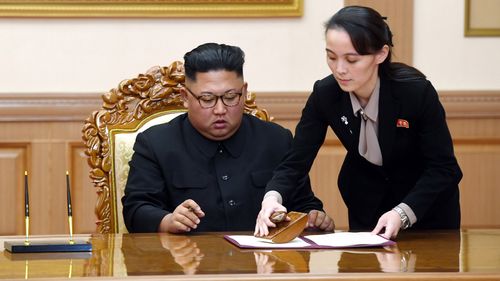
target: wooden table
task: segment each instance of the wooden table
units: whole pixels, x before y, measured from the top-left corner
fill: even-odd
[[[42,278],[40,280],[57,278],[88,279],[121,279],[160,280],[170,279],[183,280],[240,280],[244,281],[259,280],[446,280],[500,280],[500,229],[470,229],[458,231],[402,232],[397,240],[397,245],[390,248],[373,248],[330,250],[242,250],[225,241],[222,233],[212,233],[193,235],[144,234],[91,235],[90,239],[94,249],[92,253],[50,254],[13,254],[3,251],[0,256],[0,279]],[[0,237],[3,248],[3,241],[13,237]]]

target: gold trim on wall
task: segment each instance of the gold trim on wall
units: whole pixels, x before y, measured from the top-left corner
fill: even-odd
[[[500,20],[498,13],[500,10],[500,1],[496,0],[465,0],[465,9],[464,32],[464,36],[500,36]]]
[[[49,0],[0,0],[0,17],[102,17],[106,18],[113,17],[162,18],[222,17],[226,18],[235,17],[301,17],[303,12],[303,0],[153,0],[61,0],[57,1]]]

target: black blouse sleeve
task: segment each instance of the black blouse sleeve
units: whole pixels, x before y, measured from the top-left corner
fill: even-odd
[[[324,119],[320,108],[321,102],[321,98],[318,89],[319,81],[315,83],[313,92],[308,99],[302,113],[301,119],[297,125],[291,149],[288,152],[279,166],[275,169],[273,177],[266,187],[266,191],[274,190],[282,194],[284,204],[289,200],[295,189],[300,186],[300,182],[309,172],[316,156],[320,148],[324,141],[328,124]]]

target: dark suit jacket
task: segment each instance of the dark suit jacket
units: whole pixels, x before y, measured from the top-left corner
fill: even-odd
[[[239,130],[230,138],[221,142],[208,140],[195,130],[185,114],[165,124],[155,126],[138,135],[134,148],[134,153],[130,163],[130,170],[124,196],[122,199],[124,220],[128,230],[132,232],[156,232],[163,217],[174,210],[177,206],[187,199],[192,199],[200,205],[206,216],[202,219],[196,231],[223,231],[254,230],[257,215],[260,210],[266,184],[272,176],[272,172],[280,162],[291,145],[292,137],[290,131],[272,122],[266,122],[245,113]],[[313,195],[308,176],[299,180],[286,206],[290,210],[306,212],[313,209],[322,210],[322,202]]]
[[[325,138],[327,127],[331,127],[346,149],[347,153],[338,178],[338,185],[343,198],[348,208],[350,229],[372,229],[376,224],[380,216],[402,202],[408,204],[416,214],[418,220],[413,228],[458,228],[460,224],[459,192],[458,187],[462,174],[455,157],[451,138],[445,119],[445,112],[431,83],[424,79],[407,82],[398,82],[381,78],[379,106],[379,126],[378,137],[383,158],[383,166],[379,167],[367,161],[358,153],[360,119],[354,115],[349,95],[341,89],[332,75],[316,82],[303,111],[301,119],[297,126],[292,149],[283,163],[277,169],[273,178],[267,185],[267,190],[276,190],[284,196],[284,201],[291,190],[294,182],[309,171],[316,155]],[[402,120],[408,121],[408,128],[396,125]]]

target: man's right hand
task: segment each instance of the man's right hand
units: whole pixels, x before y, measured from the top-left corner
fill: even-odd
[[[274,196],[268,196],[263,199],[262,203],[262,207],[257,217],[254,235],[260,237],[268,235],[269,233],[268,227],[277,227],[270,219],[271,214],[278,211],[282,211],[286,212],[287,211],[285,207],[279,203],[278,204],[278,199]]]
[[[179,233],[188,232],[192,230],[197,228],[197,226],[200,222],[200,218],[204,217],[205,215],[201,208],[195,201],[191,199],[187,199],[182,203],[171,213],[166,215],[162,220],[159,227],[159,232]]]

